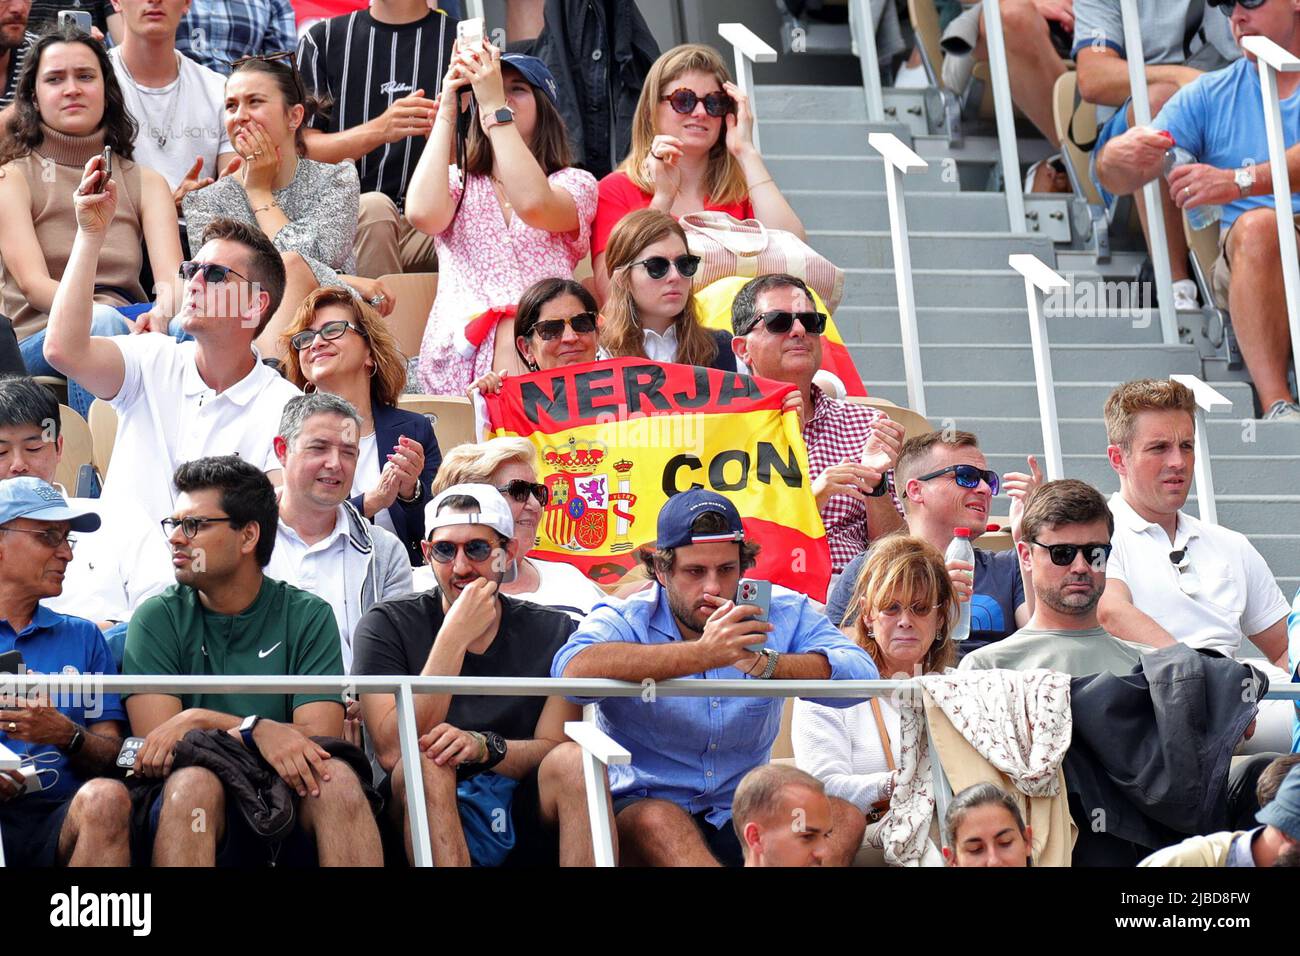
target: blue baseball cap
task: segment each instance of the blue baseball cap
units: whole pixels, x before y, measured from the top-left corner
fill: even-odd
[[[656,548],[669,549],[695,544],[733,541],[740,542],[744,540],[744,528],[740,515],[730,500],[716,492],[705,489],[693,489],[671,496],[660,512],[658,518]],[[706,513],[716,513],[724,518],[727,530],[723,532],[706,534],[692,534],[691,526],[700,515]]]
[[[1283,781],[1274,800],[1255,814],[1259,823],[1274,826],[1293,840],[1300,841],[1300,766],[1292,768]]]
[[[71,507],[57,489],[50,484],[38,478],[23,476],[0,481],[0,526],[19,517],[39,521],[59,522],[70,522],[71,530],[79,532],[93,532],[101,526],[101,520],[98,514],[85,509]]]
[[[551,71],[539,57],[516,53],[507,53],[501,56],[501,64],[513,67],[520,72],[531,85],[545,93],[553,105],[558,106],[558,86]]]

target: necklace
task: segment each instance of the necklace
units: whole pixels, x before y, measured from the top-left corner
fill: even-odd
[[[493,176],[489,176],[497,193],[499,199],[505,210],[512,210],[512,204],[507,197],[504,187],[500,180]]]
[[[178,72],[166,111],[165,125],[161,128],[151,123],[148,132],[151,138],[156,142],[159,149],[164,148],[171,134],[173,121],[179,104],[180,82],[180,65],[178,60]],[[139,107],[139,117],[142,122],[147,120],[149,111],[145,103],[142,87],[131,73],[125,62],[125,56],[120,56],[117,61],[134,92],[135,99]]]

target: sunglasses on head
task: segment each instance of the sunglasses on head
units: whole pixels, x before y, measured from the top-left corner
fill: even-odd
[[[947,467],[919,477],[920,481],[927,481],[949,473],[954,474],[954,480],[959,487],[970,489],[976,489],[982,480],[988,485],[992,494],[996,496],[1000,489],[1000,477],[995,471],[980,469],[972,465],[962,464]]]
[[[493,552],[494,545],[486,539],[477,538],[463,544],[446,540],[429,543],[429,557],[441,564],[446,564],[452,562],[459,551],[463,550],[467,558],[472,562],[481,562],[487,560]]]
[[[1073,564],[1078,553],[1082,551],[1085,559],[1091,567],[1097,570],[1103,570],[1112,550],[1112,545],[1099,543],[1082,545],[1066,544],[1044,544],[1028,538],[1030,544],[1043,548],[1048,551],[1050,559],[1055,566],[1067,567]]]
[[[498,491],[513,498],[517,503],[525,503],[530,495],[535,498],[544,507],[549,503],[549,491],[545,485],[526,481],[521,479],[516,479],[498,487]]]
[[[794,321],[798,319],[806,333],[813,335],[821,335],[826,328],[827,316],[817,311],[801,311],[797,312],[777,310],[757,314],[746,331],[752,331],[761,321],[767,330],[774,334],[786,334],[791,331]]]
[[[195,275],[201,272],[206,283],[224,283],[229,275],[234,275],[241,279],[251,282],[252,280],[232,268],[214,263],[203,263],[192,261],[184,261],[180,264],[179,271],[180,276],[187,281],[191,280]]]
[[[552,319],[536,322],[527,334],[535,334],[544,341],[552,341],[562,336],[566,326],[571,327],[574,333],[580,335],[593,334],[597,329],[597,315],[592,312],[585,312],[563,319]]]
[[[336,320],[324,324],[318,329],[308,329],[298,333],[291,337],[290,342],[295,351],[301,351],[310,347],[318,335],[327,342],[339,339],[350,329],[365,338],[365,333],[345,320]]]
[[[707,115],[718,118],[736,110],[735,102],[730,95],[722,91],[715,91],[701,97],[693,90],[686,88],[680,88],[660,99],[669,102],[673,110],[680,114],[691,114],[699,103],[703,101]]]
[[[638,265],[644,265],[647,274],[651,279],[658,280],[666,276],[671,264],[683,278],[694,277],[701,260],[699,256],[689,255],[683,255],[672,259],[661,256],[654,256],[626,264],[628,268]]]
[[[278,61],[289,61],[281,65],[291,66],[296,56],[296,51],[291,50],[274,53],[247,55],[232,62],[231,66],[232,72],[251,61],[259,61],[267,63],[274,63]]]

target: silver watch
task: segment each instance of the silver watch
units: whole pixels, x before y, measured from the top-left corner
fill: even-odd
[[[763,672],[758,679],[764,680],[771,679],[777,667],[780,654],[776,651],[766,647],[762,647],[759,651],[767,660],[766,666]]]
[[[1247,165],[1234,170],[1234,181],[1239,190],[1241,196],[1244,197],[1248,195],[1249,191],[1254,185],[1256,181],[1256,175],[1254,165]]]

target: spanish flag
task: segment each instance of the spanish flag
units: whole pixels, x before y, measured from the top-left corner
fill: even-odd
[[[783,401],[793,386],[729,372],[626,357],[508,377],[497,394],[484,396],[491,437],[521,436],[532,442],[538,453],[540,478],[549,492],[532,557],[570,563],[601,584],[614,583],[637,563],[636,549],[655,540],[658,512],[669,496],[693,487],[709,487],[729,497],[742,516],[748,540],[761,545],[757,566],[750,574],[825,600],[832,566],[825,531],[813,495],[806,450],[795,411],[782,412]]]

